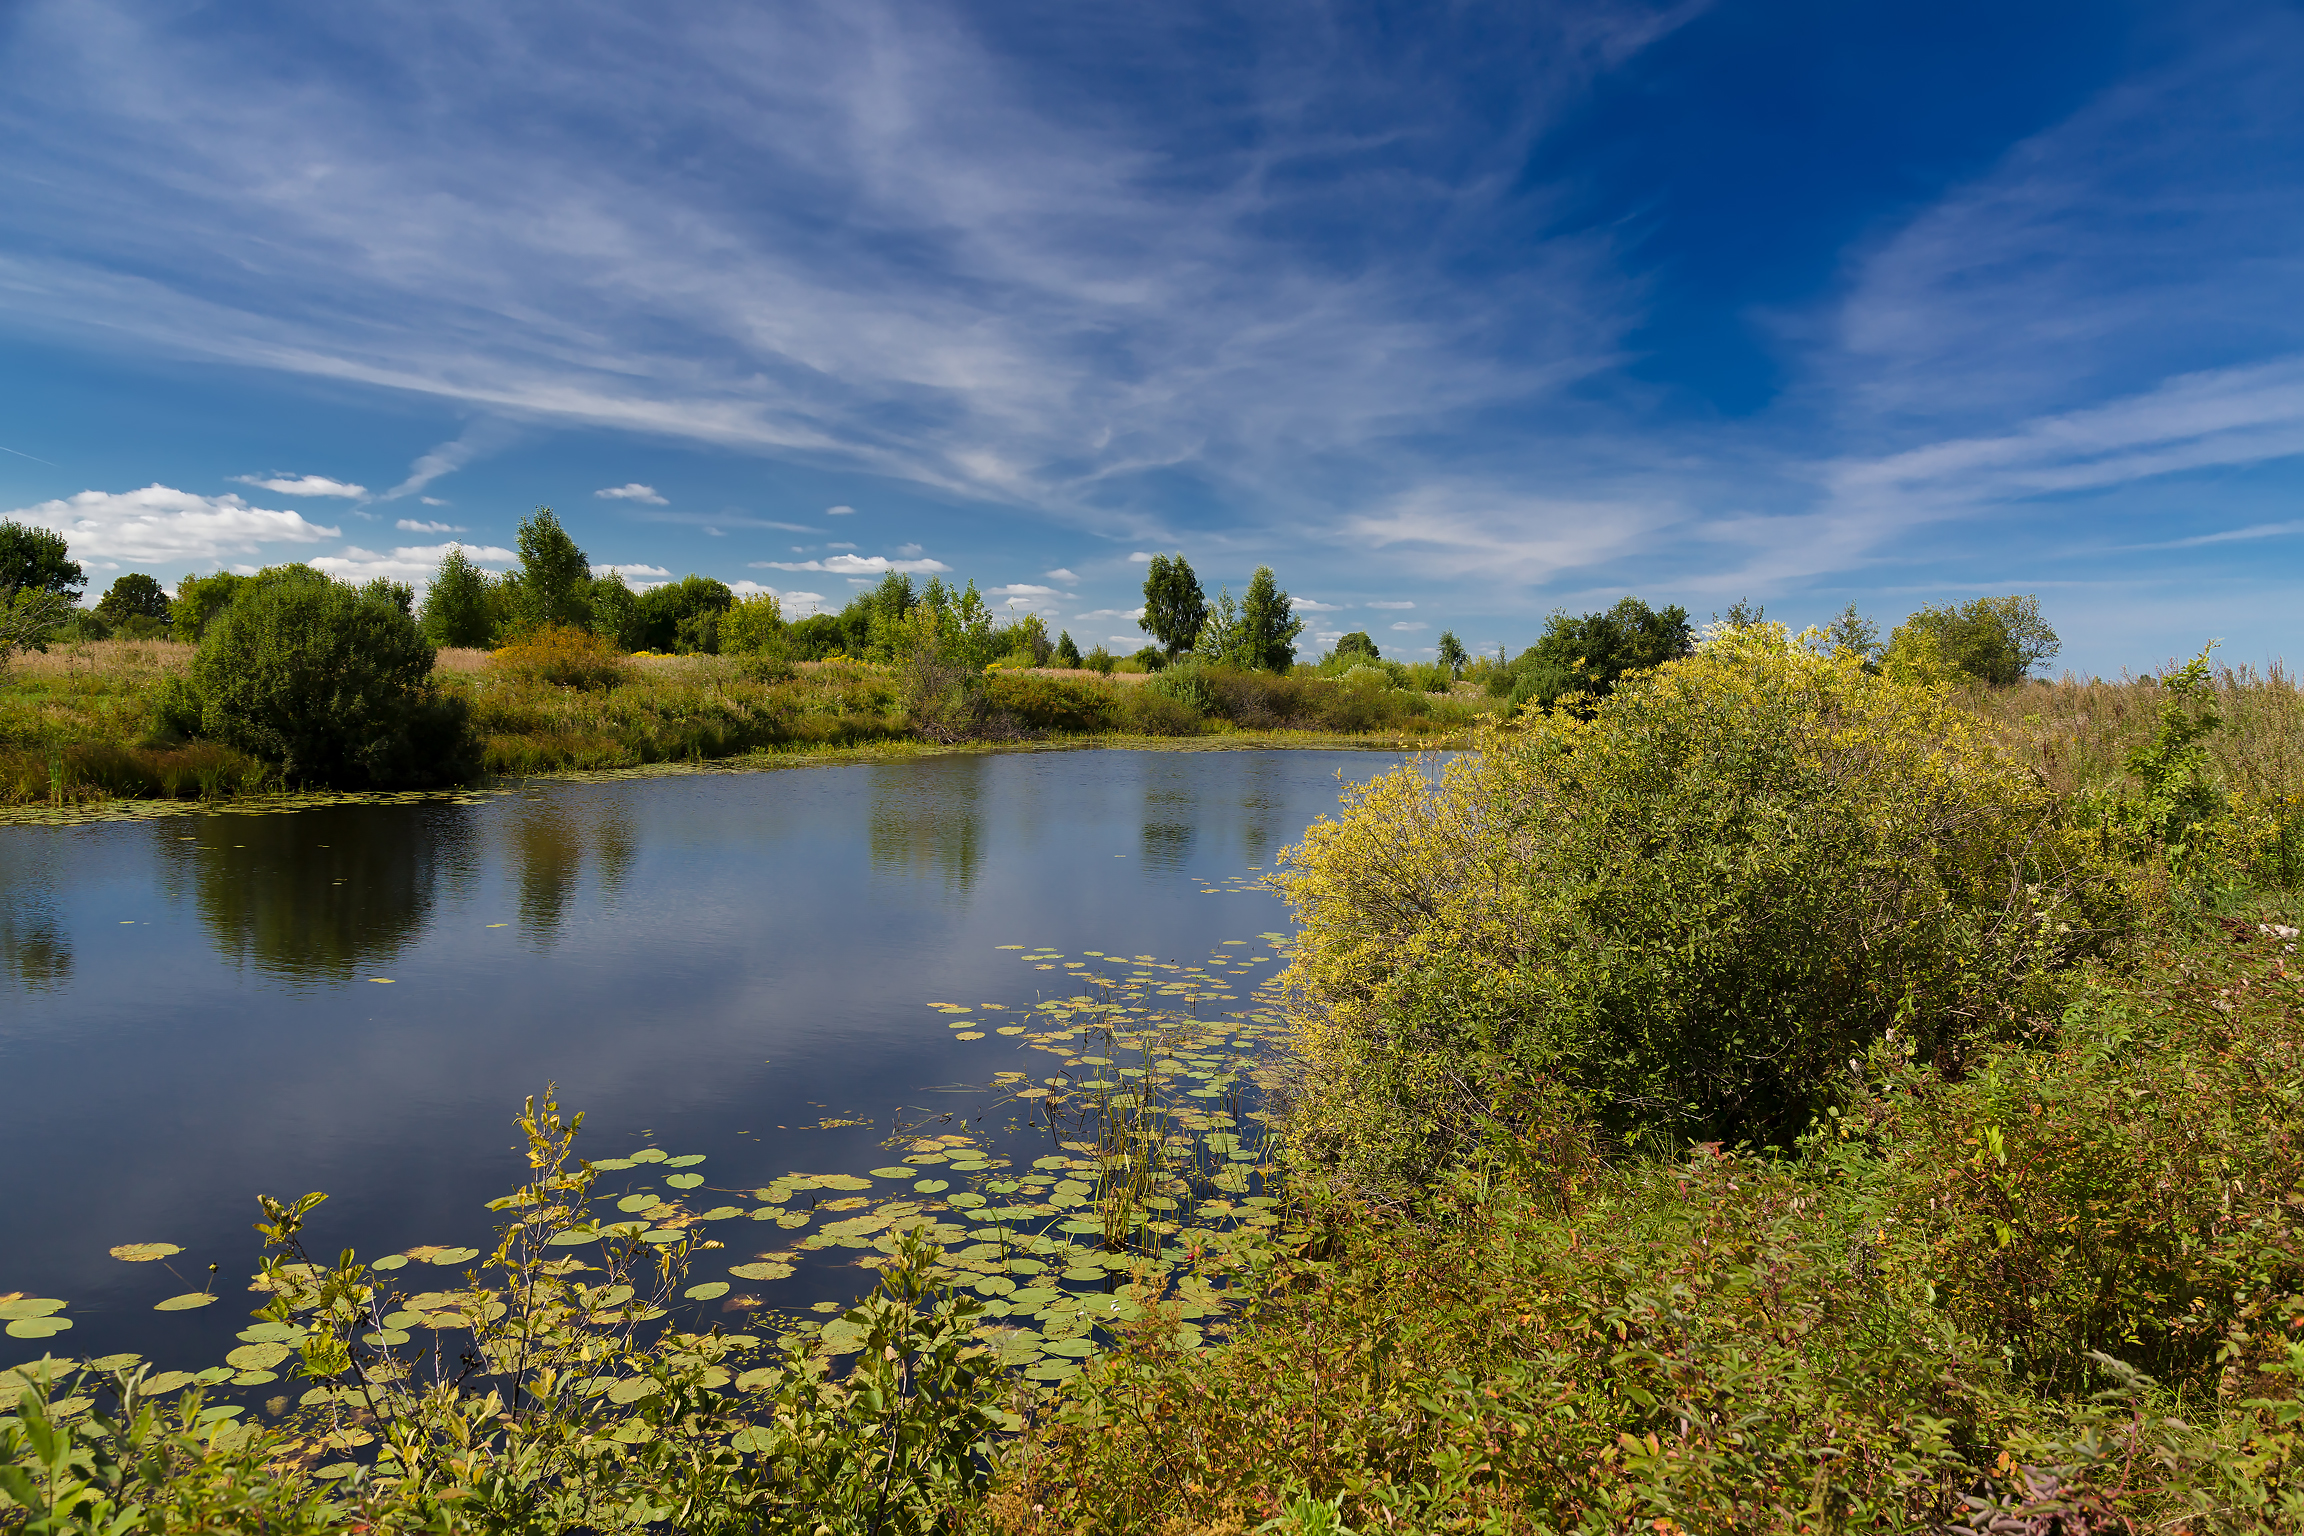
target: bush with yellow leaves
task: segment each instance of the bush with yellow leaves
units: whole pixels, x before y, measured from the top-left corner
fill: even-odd
[[[1304,929],[1289,973],[1301,1071],[1292,1123],[1299,1149],[1366,1194],[1412,1188],[1500,1124],[1590,1113],[1618,1132],[1786,1143],[1808,1124],[1868,1044],[1894,1031],[1940,1067],[2056,1008],[2059,971],[2121,930],[2124,898],[2086,837],[2065,827],[2055,800],[1943,686],[1867,674],[1853,657],[1816,656],[1775,624],[1718,629],[1693,656],[1629,678],[1583,722],[1556,712],[1483,736],[1472,754],[1375,779],[1291,853],[1282,881]]]

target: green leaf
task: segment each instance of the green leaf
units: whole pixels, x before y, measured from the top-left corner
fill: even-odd
[[[911,1166],[887,1166],[869,1170],[870,1175],[875,1178],[890,1179],[909,1179],[917,1177],[922,1170]]]
[[[1084,1358],[1096,1353],[1096,1345],[1088,1338],[1075,1338],[1048,1342],[1043,1347],[1046,1354],[1077,1358]]]
[[[392,1271],[403,1267],[409,1262],[405,1255],[393,1254],[377,1259],[369,1267],[377,1271]]]
[[[189,1310],[205,1306],[214,1302],[217,1298],[209,1293],[186,1293],[162,1301],[154,1305],[154,1310],[167,1311]]]
[[[180,1246],[167,1243],[141,1243],[116,1246],[108,1250],[112,1257],[129,1262],[148,1262],[163,1259],[184,1251]]]
[[[715,1281],[698,1284],[687,1288],[683,1293],[688,1299],[699,1300],[713,1300],[727,1294],[731,1288],[728,1283]]]
[[[192,1373],[181,1371],[166,1371],[147,1378],[143,1385],[145,1392],[156,1394],[175,1392],[194,1384],[197,1379]]]
[[[916,1193],[933,1193],[940,1192],[950,1189],[949,1181],[941,1179],[922,1179],[913,1186]]]
[[[664,1165],[673,1168],[681,1168],[690,1167],[706,1160],[706,1154],[691,1154],[667,1159]]]
[[[19,1297],[11,1300],[0,1301],[0,1319],[31,1319],[43,1317],[62,1310],[67,1305],[66,1301],[51,1298]]]
[[[816,1176],[816,1183],[818,1187],[831,1190],[852,1191],[868,1189],[870,1185],[870,1180],[850,1175],[836,1174]]]
[[[626,1196],[616,1202],[617,1209],[627,1212],[635,1212],[649,1209],[661,1202],[659,1197],[650,1192]]]
[[[479,1250],[466,1247],[444,1249],[430,1257],[428,1262],[436,1266],[447,1267],[465,1263],[479,1256]]]
[[[741,1279],[756,1281],[769,1281],[787,1278],[795,1271],[791,1264],[771,1261],[763,1261],[732,1266],[729,1273]]]
[[[278,1364],[292,1352],[286,1343],[265,1342],[244,1345],[229,1352],[225,1357],[226,1363],[241,1371],[264,1370]]]
[[[45,1338],[74,1327],[72,1320],[62,1317],[44,1316],[31,1318],[21,1318],[9,1321],[4,1330],[9,1337],[32,1339]]]
[[[695,1188],[703,1184],[703,1176],[695,1174],[675,1174],[667,1177],[665,1182],[674,1188],[685,1189]]]
[[[670,1155],[658,1148],[648,1148],[634,1153],[629,1160],[632,1164],[666,1162]]]
[[[591,1166],[598,1171],[620,1171],[629,1169],[636,1165],[632,1159],[620,1158],[591,1160]]]

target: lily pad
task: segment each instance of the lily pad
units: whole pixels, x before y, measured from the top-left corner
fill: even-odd
[[[20,1297],[0,1302],[0,1319],[13,1320],[24,1320],[42,1318],[64,1309],[67,1302],[53,1298]]]
[[[379,1271],[391,1271],[404,1267],[408,1261],[405,1255],[393,1254],[377,1259],[371,1264],[370,1268]]]
[[[794,1267],[786,1262],[763,1261],[732,1266],[729,1273],[741,1279],[756,1281],[772,1281],[789,1277],[794,1271]]]
[[[837,1174],[817,1176],[816,1183],[818,1187],[830,1190],[852,1191],[869,1189],[871,1180],[850,1175]]]
[[[869,1170],[870,1175],[875,1178],[888,1179],[912,1179],[919,1175],[922,1169],[914,1166],[886,1166]]]
[[[684,1168],[693,1166],[706,1160],[706,1154],[690,1154],[666,1159],[664,1165],[673,1168]]]
[[[669,1154],[658,1148],[648,1148],[633,1153],[630,1158],[631,1163],[652,1163],[669,1161]]]
[[[660,1197],[651,1192],[626,1196],[617,1201],[617,1208],[622,1211],[633,1212],[646,1210],[661,1202]]]
[[[159,1260],[184,1251],[180,1246],[167,1243],[140,1243],[115,1246],[108,1251],[112,1257],[128,1262],[147,1262]]]
[[[71,1319],[55,1316],[11,1319],[6,1325],[5,1332],[9,1337],[32,1339],[45,1338],[72,1328],[74,1324]]]
[[[144,1392],[151,1394],[157,1394],[175,1392],[194,1384],[197,1379],[193,1374],[179,1370],[163,1372],[147,1378],[143,1384]]]
[[[229,1352],[225,1357],[225,1362],[241,1371],[266,1370],[284,1360],[291,1352],[288,1344],[275,1342],[246,1344]]]
[[[703,1184],[703,1176],[695,1174],[675,1174],[667,1177],[665,1182],[674,1188],[685,1189],[695,1188]]]
[[[727,1294],[731,1288],[728,1283],[715,1281],[691,1286],[684,1291],[684,1297],[695,1300],[714,1300]]]
[[[634,1160],[623,1158],[610,1158],[606,1159],[591,1160],[591,1166],[598,1171],[623,1171],[635,1166]]]
[[[429,1262],[434,1265],[445,1267],[465,1263],[479,1256],[479,1250],[467,1247],[445,1248],[430,1257]]]
[[[941,1179],[925,1179],[918,1182],[914,1185],[915,1191],[923,1193],[932,1193],[944,1191],[950,1188],[949,1181]]]

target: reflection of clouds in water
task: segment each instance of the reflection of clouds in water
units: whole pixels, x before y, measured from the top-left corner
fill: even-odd
[[[867,856],[874,874],[901,877],[940,874],[949,895],[965,895],[976,880],[983,860],[982,789],[990,759],[973,755],[908,765],[883,765],[872,770]]]
[[[420,937],[433,905],[437,853],[452,824],[441,807],[414,807],[414,814],[393,816],[389,807],[341,807],[286,814],[233,814],[204,818],[189,842],[168,822],[155,836],[168,887],[180,889],[187,866],[195,902],[217,954],[231,962],[305,982],[336,983],[386,965]]]

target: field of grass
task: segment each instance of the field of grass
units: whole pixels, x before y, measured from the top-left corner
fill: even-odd
[[[840,661],[761,669],[736,658],[700,655],[625,657],[608,687],[558,686],[494,666],[487,651],[443,649],[436,658],[435,684],[468,702],[486,773],[519,775],[719,761],[751,755],[903,748],[923,742],[1061,740],[1083,744],[1237,739],[1275,745],[1416,745],[1460,731],[1474,716],[1474,695],[1458,700],[1292,679],[1235,682],[1198,709],[1144,692],[1148,676],[1054,669],[1000,674],[984,682],[979,717],[958,734],[924,732],[907,703],[899,669]],[[276,771],[245,754],[157,729],[155,705],[165,680],[188,673],[195,647],[169,642],[103,641],[19,655],[0,674],[0,805],[81,806],[110,799],[209,798],[284,790]]]

